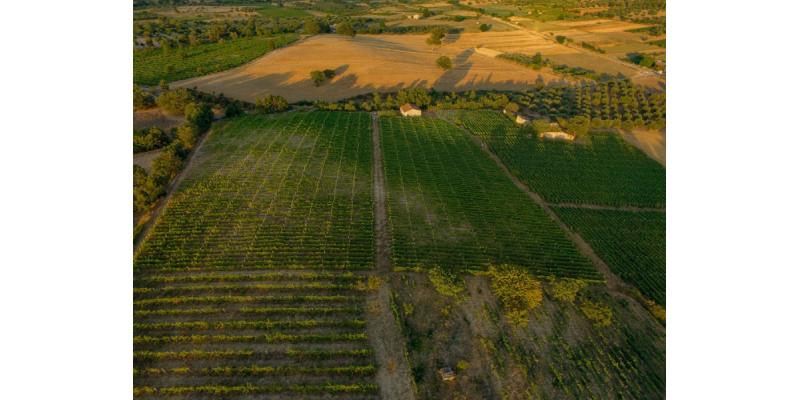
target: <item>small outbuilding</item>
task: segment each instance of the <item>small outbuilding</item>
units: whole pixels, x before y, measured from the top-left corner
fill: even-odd
[[[448,367],[443,367],[445,368],[440,368],[438,371],[440,378],[445,382],[451,381],[455,381],[456,377],[456,375],[452,368]]]
[[[529,118],[520,114],[517,114],[515,120],[516,123],[519,124],[524,124],[529,122]]]
[[[412,104],[408,103],[404,104],[400,107],[400,112],[402,116],[408,117],[421,116],[422,112],[420,108]]]

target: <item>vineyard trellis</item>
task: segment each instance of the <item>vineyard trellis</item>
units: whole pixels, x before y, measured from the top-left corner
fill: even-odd
[[[492,264],[508,263],[526,266],[536,274],[599,279],[597,271],[577,250],[553,221],[506,177],[498,167],[460,130],[444,121],[428,117],[409,119],[394,117],[381,117],[381,140],[387,184],[388,214],[392,240],[392,255],[395,266],[408,267],[439,265],[443,267],[480,269]]]
[[[299,112],[276,116],[243,116],[217,125],[197,155],[193,165],[134,257],[134,394],[135,398],[245,396],[275,394],[310,397],[376,398],[378,389],[374,379],[376,369],[365,326],[365,273],[373,264],[371,131],[369,115],[362,113]]]

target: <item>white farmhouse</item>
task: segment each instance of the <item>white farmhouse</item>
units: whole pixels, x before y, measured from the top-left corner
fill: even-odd
[[[406,103],[400,107],[400,112],[403,116],[407,117],[420,116],[422,115],[422,112],[420,108],[412,104],[408,103]]]

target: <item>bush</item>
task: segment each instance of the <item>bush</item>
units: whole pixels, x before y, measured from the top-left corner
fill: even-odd
[[[550,283],[550,290],[551,294],[555,299],[566,302],[573,303],[575,300],[579,291],[587,285],[587,282],[577,279],[570,279],[566,278],[557,280],[555,278],[551,278]]]
[[[213,113],[209,105],[206,103],[197,104],[199,103],[192,102],[192,103],[187,104],[184,110],[184,115],[188,123],[195,125],[195,126],[199,132],[203,132],[208,129],[213,121]]]
[[[448,70],[452,68],[452,62],[450,58],[446,56],[440,56],[436,61],[437,65],[441,68],[445,70]]]
[[[191,103],[195,99],[189,89],[181,88],[180,89],[163,92],[156,100],[157,105],[165,111],[172,114],[179,115],[184,113],[187,104]]]
[[[556,37],[556,41],[561,44],[563,44],[565,43],[567,38],[566,37],[561,35],[557,35]]]
[[[225,117],[227,118],[239,116],[244,114],[244,111],[241,106],[238,102],[232,102],[228,104],[227,104],[225,108]]]
[[[170,143],[171,139],[168,134],[158,127],[152,127],[150,128],[134,132],[133,139],[133,149],[134,153],[148,151],[163,147]]]
[[[437,266],[432,268],[428,272],[428,277],[437,292],[445,296],[452,297],[458,297],[465,290],[459,278],[452,273],[445,271],[440,267]]]
[[[275,113],[282,112],[288,109],[289,106],[287,100],[281,96],[266,95],[266,97],[256,100],[256,106],[261,112],[268,113]]]
[[[540,282],[533,278],[528,272],[521,268],[516,266],[507,265],[493,266],[489,268],[488,274],[491,279],[491,285],[493,293],[495,294],[504,310],[504,314],[511,324],[519,326],[527,325],[530,312],[540,305],[542,301],[542,291]]]
[[[485,32],[490,30],[491,29],[491,25],[487,24],[481,24],[479,27],[479,29],[481,32]]]
[[[198,129],[195,124],[185,123],[177,129],[177,137],[181,144],[184,148],[189,149],[193,148],[196,142],[197,138],[199,134]]]
[[[595,326],[602,327],[610,326],[613,318],[613,312],[607,305],[586,300],[581,303],[580,307],[584,314],[593,322]]]
[[[152,95],[144,90],[138,85],[134,85],[133,90],[133,101],[134,109],[147,109],[152,107],[155,105],[155,101]]]
[[[441,45],[441,40],[445,35],[445,30],[441,28],[437,28],[432,31],[430,37],[425,41],[430,45]]]
[[[342,35],[354,37],[356,33],[351,23],[347,21],[346,21],[336,25],[336,33]]]

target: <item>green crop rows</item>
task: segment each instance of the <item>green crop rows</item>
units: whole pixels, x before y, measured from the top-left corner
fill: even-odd
[[[376,398],[378,388],[374,381],[375,364],[366,334],[364,302],[365,277],[363,272],[373,264],[372,162],[370,120],[364,113],[300,112],[276,116],[245,116],[215,126],[180,185],[134,258],[134,396],[138,398],[262,396]]]
[[[666,216],[660,212],[636,212],[580,209],[570,208],[554,208],[557,213],[570,227],[584,238],[617,275],[636,286],[645,295],[662,305],[666,304]]]
[[[274,49],[279,48],[291,43],[297,39],[296,35],[285,35],[274,37],[248,37],[225,41],[220,43],[209,43],[165,50],[158,48],[139,49],[134,51],[134,83],[148,85],[157,85],[162,79],[169,82],[195,77],[232,68],[248,62]]]
[[[582,144],[540,139],[535,134],[522,132],[513,122],[499,112],[483,110],[479,111],[457,111],[443,114],[446,118],[456,120],[484,140],[512,172],[547,201],[553,203],[577,203],[618,206],[664,207],[666,201],[666,173],[663,167],[615,134],[589,133],[589,143]]]
[[[445,121],[431,118],[406,119],[395,117],[381,117],[381,141],[387,185],[388,212],[392,239],[392,255],[395,267],[438,266],[452,268],[481,268],[491,263],[510,263],[529,267],[535,274],[581,277],[591,279],[599,278],[596,271],[565,236],[553,221],[505,176],[502,172],[465,133]]]

